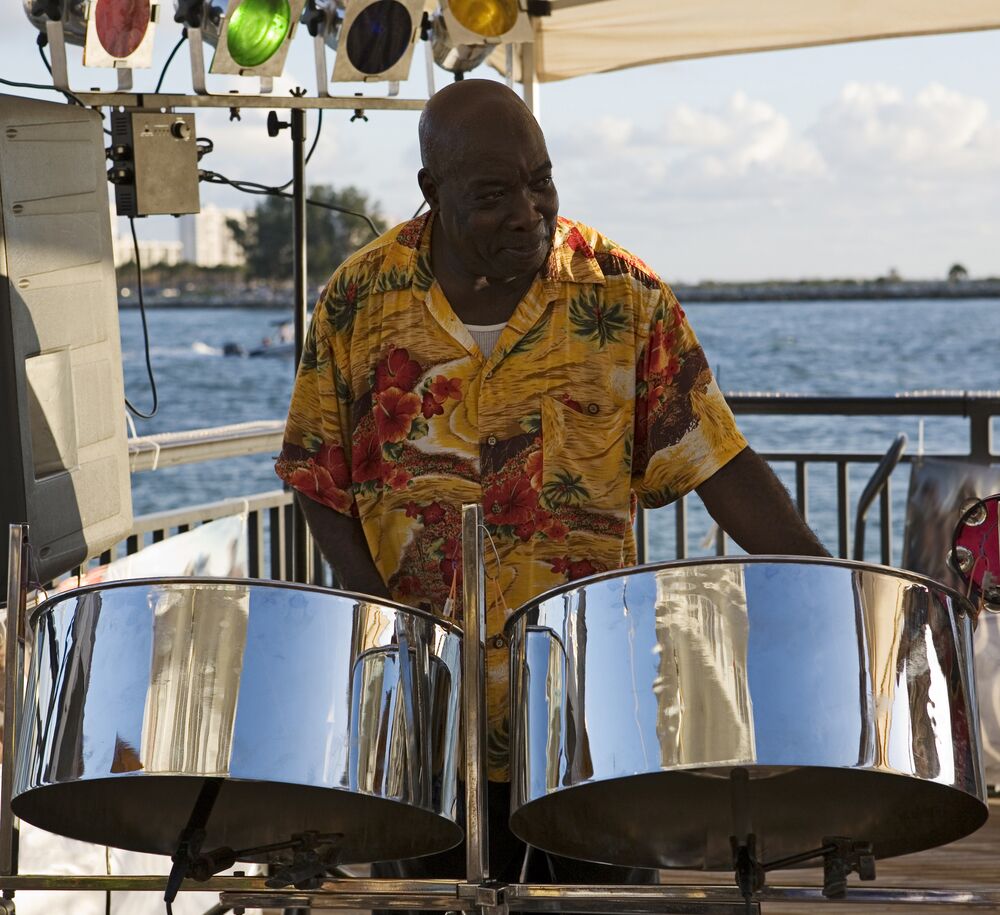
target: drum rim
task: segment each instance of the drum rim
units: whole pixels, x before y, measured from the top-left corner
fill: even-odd
[[[27,625],[34,627],[39,617],[48,612],[57,604],[80,595],[96,591],[167,584],[206,585],[238,585],[301,592],[305,591],[329,596],[355,598],[364,602],[404,612],[432,622],[455,634],[462,635],[462,628],[455,623],[445,620],[429,611],[409,606],[393,600],[356,592],[272,579],[198,576],[176,576],[154,577],[147,576],[142,578],[113,580],[92,583],[53,594],[32,610]]]
[[[692,559],[674,560],[630,566],[589,575],[544,591],[516,609],[504,624],[504,633],[508,640],[513,636],[515,627],[524,616],[544,602],[558,595],[612,578],[618,578],[666,569],[724,564],[729,565],[785,564],[831,566],[885,573],[930,587],[939,592],[943,592],[955,599],[955,604],[960,616],[966,615],[975,618],[975,609],[968,597],[955,589],[925,575],[885,565],[831,557],[798,556],[779,554],[758,554],[703,557]]]

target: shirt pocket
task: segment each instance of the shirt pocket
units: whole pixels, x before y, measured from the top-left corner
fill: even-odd
[[[628,512],[630,497],[630,466],[627,449],[631,439],[632,417],[629,410],[619,409],[606,415],[592,415],[582,413],[552,397],[544,396],[541,405],[542,449],[543,462],[541,496],[542,504],[551,511],[558,512],[563,509],[580,509],[604,512]]]

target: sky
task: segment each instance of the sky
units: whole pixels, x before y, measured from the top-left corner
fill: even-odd
[[[665,64],[541,85],[540,112],[564,215],[590,224],[628,248],[673,282],[819,278],[871,278],[896,270],[905,278],[943,278],[952,264],[961,263],[973,277],[1000,276],[1000,30],[729,56]],[[409,218],[422,201],[414,178],[419,165],[415,113],[371,111],[368,122],[350,122],[350,112],[328,111],[307,176],[310,184],[354,185],[367,193],[391,222]],[[230,122],[225,111],[197,111],[197,133],[215,144],[202,166],[232,177],[279,185],[291,178],[291,149],[287,132],[270,139],[265,128],[266,110],[244,109],[241,122]],[[7,1],[0,12],[0,77],[48,84],[35,41],[37,33],[17,2]],[[311,39],[300,29],[276,93],[297,85],[315,90]],[[180,33],[165,2],[152,69],[136,72],[136,88],[150,90]],[[70,47],[71,86],[113,88],[113,73],[80,67],[80,50]],[[202,203],[251,209],[256,199],[203,183]],[[167,72],[164,91],[190,92],[190,64],[183,48]],[[178,232],[171,216],[139,219],[140,237],[174,239]],[[418,47],[403,97],[426,97],[422,47]],[[257,82],[209,77],[209,86],[220,91]],[[53,92],[4,90],[59,100]],[[316,130],[314,112],[307,126],[310,142]],[[450,76],[437,69],[438,88]],[[384,87],[368,86],[368,94],[384,94]],[[484,68],[472,75],[496,76]]]

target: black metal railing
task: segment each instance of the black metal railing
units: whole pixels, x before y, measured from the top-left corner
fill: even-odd
[[[832,552],[844,558],[860,555],[890,565],[898,564],[900,535],[905,509],[902,485],[915,456],[906,453],[875,497],[878,534],[876,547],[856,543],[858,505],[853,493],[860,492],[885,455],[883,450],[855,451],[808,450],[800,447],[795,450],[760,449],[785,482],[802,515],[814,525]],[[848,422],[859,417],[885,417],[885,443],[894,441],[899,417],[923,420],[945,417],[966,420],[965,447],[922,456],[961,460],[981,464],[1000,463],[992,447],[993,424],[1000,413],[1000,391],[981,394],[958,392],[863,398],[812,397],[770,394],[730,394],[728,399],[737,416],[813,418],[839,416]],[[141,516],[127,540],[101,557],[104,562],[123,552],[129,553],[213,519],[248,512],[248,575],[286,580],[292,576],[291,493],[277,489],[240,498]],[[696,499],[685,498],[665,508],[640,513],[636,527],[641,561],[690,558],[697,555],[724,554],[732,550],[726,535],[714,527]],[[273,453],[281,423],[258,423],[250,436],[243,426],[229,447],[226,430],[199,430],[195,437],[204,447],[185,441],[185,451],[174,456],[173,463],[193,463],[230,454]],[[150,450],[161,450],[152,436],[132,448],[139,467],[148,468]],[[313,548],[316,581],[330,583],[329,573]],[[821,485],[813,483],[817,476],[825,477]]]

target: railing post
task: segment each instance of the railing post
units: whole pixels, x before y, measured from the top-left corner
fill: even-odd
[[[966,396],[966,414],[969,418],[970,432],[970,458],[973,463],[988,464],[992,461],[992,415],[987,403],[974,397]]]

